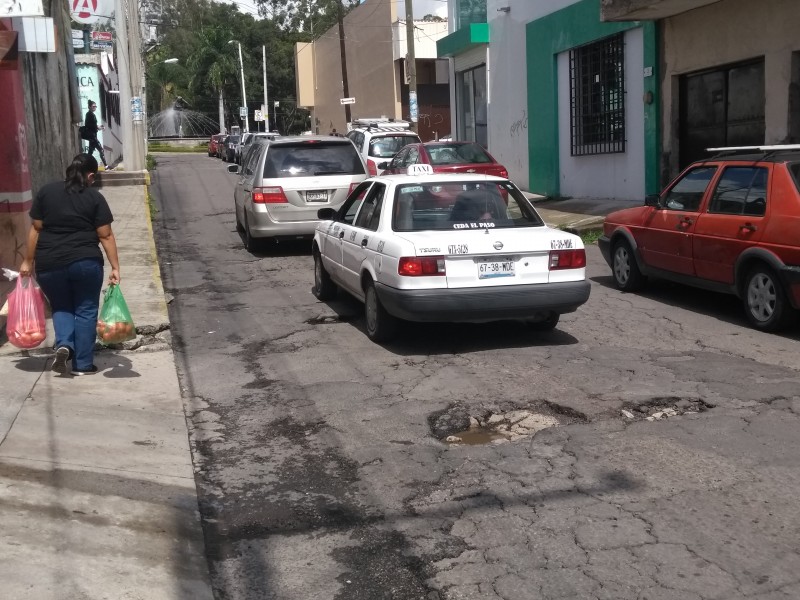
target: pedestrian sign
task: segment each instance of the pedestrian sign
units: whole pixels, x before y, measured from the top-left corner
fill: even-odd
[[[239,110],[239,114],[240,118],[246,118],[248,114],[248,110],[246,106],[241,106]]]

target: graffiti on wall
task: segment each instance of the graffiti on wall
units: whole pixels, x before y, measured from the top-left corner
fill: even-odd
[[[513,122],[512,123],[509,128],[509,133],[512,138],[514,137],[523,135],[527,131],[528,125],[528,120],[527,111],[523,109],[522,113],[522,117]]]

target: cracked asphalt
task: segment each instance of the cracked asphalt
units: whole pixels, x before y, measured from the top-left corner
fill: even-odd
[[[209,564],[217,599],[454,600],[553,600],[565,598],[617,600],[800,599],[799,535],[800,455],[800,329],[774,336],[748,329],[736,299],[656,281],[639,295],[618,293],[596,246],[587,250],[592,291],[589,302],[548,334],[532,333],[513,323],[474,325],[408,325],[399,340],[383,347],[368,342],[359,304],[342,295],[326,305],[312,296],[313,273],[309,242],[283,244],[256,255],[246,253],[234,225],[232,192],[235,179],[216,158],[159,154],[152,190],[158,210],[154,223],[165,286],[174,299],[170,305],[174,345],[190,434]],[[507,444],[447,445],[432,435],[429,417],[454,406],[473,414],[543,409],[562,416],[565,424]],[[620,410],[682,402],[705,409],[653,422],[625,419]]]

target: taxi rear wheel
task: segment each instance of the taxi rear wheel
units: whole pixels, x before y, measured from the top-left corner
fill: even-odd
[[[330,277],[324,266],[319,250],[315,248],[313,253],[314,263],[314,284],[313,293],[318,300],[325,301],[334,298],[336,294],[337,287]]]
[[[366,331],[368,336],[372,341],[377,342],[387,341],[395,336],[397,329],[397,319],[388,313],[382,305],[379,298],[373,282],[369,281],[366,285],[365,292],[365,309]]]

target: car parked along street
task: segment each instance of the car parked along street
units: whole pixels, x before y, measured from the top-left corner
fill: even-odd
[[[547,227],[519,189],[509,180],[490,176],[433,174],[429,165],[410,166],[409,174],[373,177],[358,186],[339,209],[320,209],[312,249],[315,266],[314,294],[323,301],[332,298],[338,287],[365,303],[366,333],[374,341],[391,340],[402,320],[417,321],[483,322],[513,319],[525,320],[533,330],[550,330],[556,326],[561,314],[572,312],[588,300],[590,290],[585,274],[586,254],[580,237]]]
[[[766,331],[777,331],[795,323],[800,309],[800,145],[708,149],[716,153],[712,158],[691,164],[660,195],[647,197],[645,205],[611,213],[605,219],[603,236],[597,241],[612,271],[616,286],[623,291],[634,291],[642,287],[649,276],[663,278],[685,284],[735,295],[741,299],[747,318],[754,327]]]
[[[434,173],[474,173],[490,175],[507,178],[509,173],[506,168],[495,160],[480,144],[473,142],[445,142],[440,141],[407,145],[399,151],[391,161],[379,163],[378,168],[385,169],[384,174],[405,173],[409,166],[415,164],[430,164]]]

